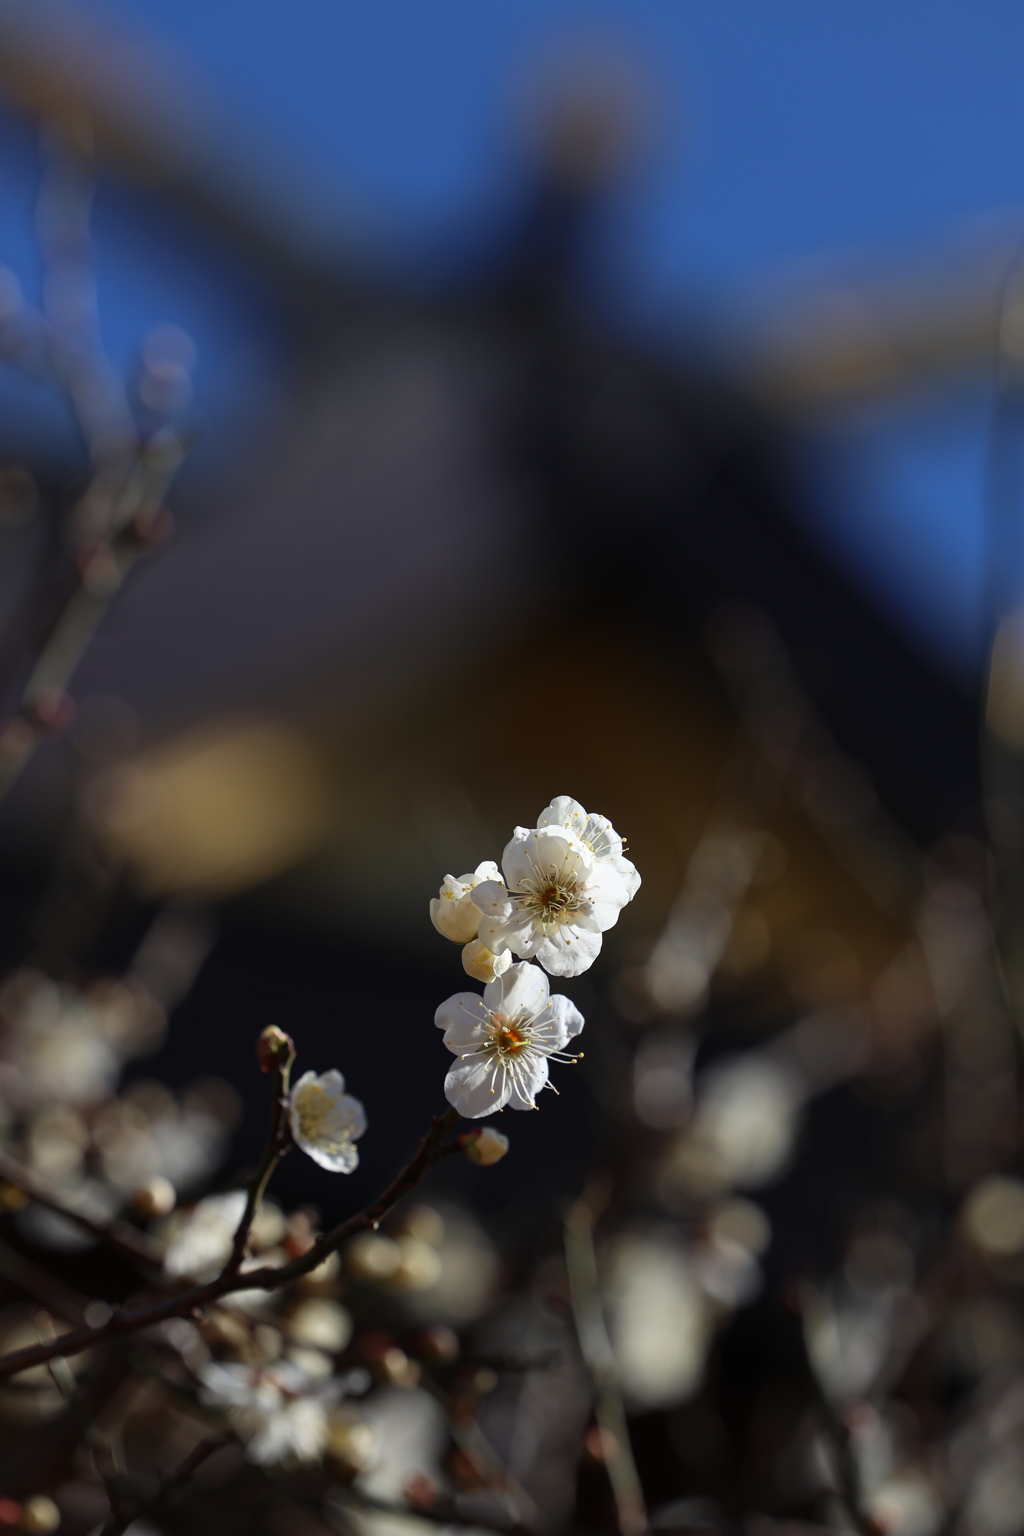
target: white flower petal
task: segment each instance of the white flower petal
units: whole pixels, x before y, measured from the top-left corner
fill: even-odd
[[[367,1129],[366,1113],[360,1101],[344,1093],[344,1078],[335,1068],[318,1077],[314,1072],[306,1072],[292,1090],[289,1115],[293,1138],[296,1144],[319,1165],[330,1171],[349,1173],[359,1164],[358,1152],[353,1144]]]
[[[466,1118],[481,1118],[502,1108],[508,1101],[510,1089],[507,1078],[487,1060],[475,1058],[453,1066],[446,1076],[444,1086],[445,1098]]]
[[[468,893],[478,882],[473,874],[457,878],[449,874],[445,876],[438,896],[430,901],[430,918],[437,931],[452,942],[465,943],[475,937],[481,913]]]
[[[549,1079],[549,1063],[545,1056],[531,1057],[523,1063],[520,1071],[515,1078],[510,1078],[510,1090],[507,1102],[510,1109],[525,1111],[537,1109],[535,1097],[547,1084]]]
[[[583,973],[592,965],[602,947],[602,934],[585,932],[577,928],[562,927],[553,937],[542,937],[535,951],[537,961],[553,976],[572,977]]]
[[[469,1048],[481,1038],[483,1029],[490,1017],[490,1011],[481,997],[475,993],[459,992],[448,999],[439,1006],[435,1014],[435,1025],[445,1031],[444,1041],[454,1053]]]
[[[488,1011],[510,1014],[524,1011],[534,1015],[547,1005],[550,993],[547,978],[537,966],[521,963],[512,966],[501,976],[484,988],[483,1001]]]
[[[579,802],[568,796],[558,796],[539,814],[538,827],[563,825],[590,851],[597,866],[605,865],[614,869],[623,880],[627,901],[632,900],[641,883],[640,877],[631,861],[624,856],[622,839],[608,819],[595,813],[588,813]]]
[[[473,900],[484,918],[505,918],[513,909],[513,902],[501,879],[483,881],[475,890]]]
[[[537,820],[537,827],[550,825],[566,827],[578,836],[587,823],[587,813],[581,804],[570,796],[561,795],[554,798],[550,805],[541,812]]]
[[[517,827],[501,859],[507,885],[514,891],[540,876],[547,878],[582,876],[591,868],[592,860],[588,850],[566,829],[559,827],[532,829]]]
[[[569,998],[561,994],[557,994],[551,997],[548,1007],[538,1021],[540,1023],[551,1023],[552,1032],[550,1038],[555,1039],[556,1035],[560,1035],[559,1048],[582,1031],[585,1021],[583,1016]]]
[[[481,982],[490,983],[498,976],[504,973],[512,963],[512,956],[507,950],[500,953],[496,953],[488,949],[478,938],[465,945],[462,952],[462,966],[468,975]]]

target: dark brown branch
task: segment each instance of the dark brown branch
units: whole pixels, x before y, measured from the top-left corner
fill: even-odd
[[[274,1290],[316,1269],[332,1253],[356,1233],[376,1226],[404,1196],[417,1186],[432,1165],[459,1149],[456,1143],[441,1144],[460,1117],[453,1108],[433,1120],[412,1158],[371,1205],[354,1215],[315,1242],[306,1253],[285,1266],[268,1266],[242,1273],[223,1273],[211,1281],[198,1284],[151,1304],[118,1314],[104,1328],[74,1330],[54,1342],[25,1348],[0,1357],[0,1381],[59,1356],[70,1356],[137,1332],[172,1317],[188,1315],[230,1293],[244,1289]]]

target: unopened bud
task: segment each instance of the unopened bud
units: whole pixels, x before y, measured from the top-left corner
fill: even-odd
[[[276,1026],[269,1026],[262,1031],[257,1042],[256,1050],[257,1060],[261,1071],[267,1073],[281,1069],[290,1063],[295,1057],[295,1047],[289,1035]]]
[[[70,696],[60,687],[43,688],[24,708],[25,719],[39,734],[57,735],[67,728],[74,716],[75,708]]]
[[[131,1193],[130,1202],[132,1209],[140,1216],[146,1218],[168,1216],[174,1209],[177,1197],[173,1184],[164,1175],[154,1175]]]
[[[470,1161],[479,1166],[489,1166],[501,1160],[509,1150],[509,1138],[490,1127],[475,1127],[458,1137],[458,1144],[462,1152]]]
[[[48,1533],[58,1531],[61,1522],[60,1510],[53,1500],[46,1495],[40,1494],[28,1498],[22,1507],[20,1521],[20,1529],[25,1532]]]

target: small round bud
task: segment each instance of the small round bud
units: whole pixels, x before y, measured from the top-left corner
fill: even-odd
[[[25,715],[30,725],[41,734],[56,735],[66,729],[74,717],[75,707],[70,697],[63,689],[56,687],[43,688],[25,707]]]
[[[449,1326],[438,1324],[426,1328],[416,1335],[411,1345],[412,1352],[420,1358],[430,1363],[445,1364],[452,1362],[458,1357],[460,1347],[458,1336]]]
[[[77,561],[83,587],[91,596],[106,597],[112,595],[121,580],[122,570],[117,556],[108,544],[102,543],[80,551]]]
[[[23,1532],[50,1533],[58,1530],[61,1523],[61,1516],[58,1507],[52,1499],[41,1493],[26,1500],[21,1510],[20,1527]]]
[[[413,1475],[406,1484],[404,1490],[404,1496],[407,1503],[412,1509],[429,1510],[438,1502],[438,1489],[432,1478],[426,1473],[420,1472]]]
[[[389,1279],[400,1266],[402,1259],[401,1249],[395,1241],[383,1234],[368,1232],[359,1235],[350,1242],[345,1251],[345,1265],[354,1279],[373,1284]]]
[[[144,507],[136,516],[126,531],[125,536],[139,553],[147,553],[170,539],[174,532],[174,518],[165,506]]]
[[[291,1037],[278,1027],[271,1025],[264,1029],[258,1039],[256,1049],[257,1060],[261,1071],[265,1073],[282,1069],[294,1059],[296,1053]]]
[[[501,1160],[509,1150],[509,1140],[506,1136],[490,1127],[475,1127],[458,1137],[458,1143],[462,1152],[470,1161],[479,1166],[489,1166]]]
[[[379,1362],[379,1373],[384,1381],[389,1385],[403,1389],[410,1390],[419,1384],[421,1372],[419,1364],[410,1360],[403,1350],[396,1346],[386,1351]]]
[[[399,1252],[399,1261],[387,1280],[387,1288],[405,1292],[415,1292],[428,1290],[438,1284],[442,1274],[442,1261],[437,1249],[423,1239],[411,1234],[401,1234],[395,1242]]]
[[[169,1215],[175,1208],[177,1197],[173,1184],[163,1175],[154,1175],[132,1192],[130,1199],[131,1207],[136,1214],[143,1218],[164,1217]]]
[[[0,724],[0,754],[10,759],[19,759],[31,751],[36,739],[37,734],[32,724],[26,719],[17,715]]]
[[[342,1409],[332,1414],[329,1423],[327,1451],[342,1473],[349,1475],[369,1470],[377,1459],[376,1437],[372,1428],[365,1420],[348,1410]]]

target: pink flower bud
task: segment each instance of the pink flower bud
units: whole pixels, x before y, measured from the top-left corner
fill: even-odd
[[[261,1071],[267,1073],[284,1068],[295,1057],[295,1047],[289,1035],[276,1026],[269,1026],[262,1031],[257,1042],[256,1049],[257,1060]]]

